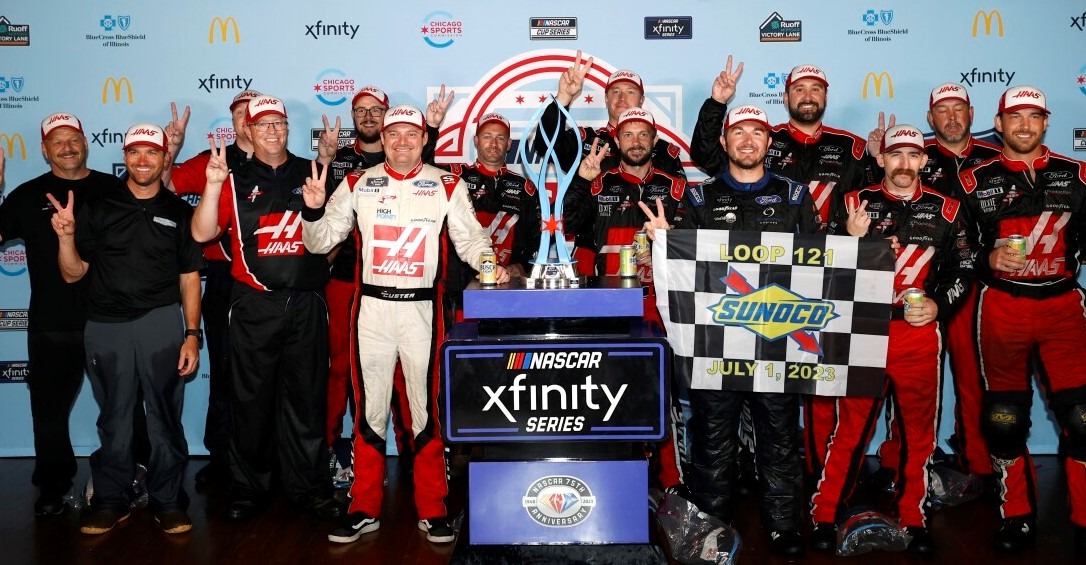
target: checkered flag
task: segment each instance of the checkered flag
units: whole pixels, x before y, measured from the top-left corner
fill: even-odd
[[[674,377],[695,389],[802,393],[829,396],[881,396],[883,385],[893,288],[894,254],[886,241],[843,236],[715,230],[658,230],[652,252],[655,287],[659,310],[666,327],[669,342],[675,354]]]

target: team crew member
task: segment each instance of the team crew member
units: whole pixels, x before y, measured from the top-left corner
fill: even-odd
[[[358,377],[356,344],[357,328],[352,325],[357,321],[359,292],[358,275],[362,266],[357,252],[359,236],[356,230],[329,253],[331,266],[328,283],[325,290],[329,308],[329,341],[330,359],[328,393],[327,440],[330,449],[335,440],[341,438],[344,416],[352,399],[351,387]],[[319,162],[330,163],[330,190],[338,188],[349,173],[366,169],[384,163],[385,155],[380,133],[383,116],[390,106],[387,94],[377,87],[367,86],[360,89],[352,98],[352,115],[356,136],[352,144],[338,147],[339,119],[334,129],[329,128],[326,119],[326,128],[318,143]],[[397,369],[394,387],[397,401],[392,404],[393,420],[399,451],[409,458],[410,448],[410,426],[406,394],[404,390],[402,371]],[[446,96],[443,86],[439,96],[427,106],[427,143],[423,151],[423,160],[431,164],[439,133],[437,129],[454,97],[452,91]]]
[[[51,221],[59,240],[59,264],[62,278],[71,283],[87,278],[88,319],[85,330],[86,367],[99,410],[98,428],[101,447],[90,458],[95,490],[92,509],[83,516],[81,531],[88,534],[104,534],[130,515],[126,489],[133,481],[132,420],[139,388],[143,391],[151,449],[146,483],[157,522],[167,534],[186,533],[192,525],[185,511],[189,501],[181,485],[188,452],[181,419],[185,378],[196,370],[199,353],[200,280],[198,270],[204,266],[199,247],[190,234],[191,207],[163,187],[160,178],[166,166],[167,140],[163,129],[146,123],[130,127],[125,136],[124,155],[128,175],[124,186],[107,185],[74,216],[74,195],[69,193],[66,205],[47,195],[56,211]]]
[[[1077,552],[1086,554],[1086,376],[1081,367],[1082,350],[1086,347],[1085,294],[1077,281],[1084,244],[1083,224],[1086,219],[1086,164],[1053,153],[1042,143],[1049,117],[1044,93],[1030,85],[1009,88],[1000,99],[994,127],[1003,135],[1004,145],[1001,155],[961,174],[960,178],[978,243],[976,266],[980,286],[977,325],[984,393],[982,426],[1001,487],[1003,524],[995,539],[998,550],[1014,552],[1033,544],[1036,534],[1036,471],[1026,450],[1032,395],[1029,379],[1032,357],[1039,354],[1041,387],[1061,429],[1061,444]],[[1013,235],[1025,236],[1025,251],[1018,250],[1008,239]]]
[[[773,139],[765,159],[766,169],[807,185],[819,211],[820,231],[825,229],[835,208],[845,193],[859,189],[869,184],[864,159],[865,141],[851,133],[825,126],[822,121],[827,102],[828,78],[818,66],[808,64],[794,67],[786,79],[783,100],[790,117],[789,121],[773,128]],[[714,84],[711,97],[705,101],[699,113],[691,143],[691,159],[711,176],[726,168],[727,159],[717,140],[717,128],[726,112],[726,103],[734,94],[736,81],[743,66],[730,73],[730,57],[728,66]],[[816,478],[832,430],[834,405],[831,397],[807,396],[805,400],[804,421],[804,447],[808,475]]]
[[[619,154],[616,139],[616,131],[620,115],[627,109],[643,107],[644,101],[644,86],[640,75],[628,70],[619,70],[610,75],[605,86],[605,103],[608,114],[608,124],[598,129],[579,128],[584,146],[577,146],[577,134],[571,129],[566,129],[565,121],[557,106],[552,103],[542,117],[541,130],[549,132],[560,131],[557,137],[555,149],[559,162],[567,169],[572,165],[579,151],[583,157],[587,157],[597,138],[609,148],[601,165],[601,170],[610,170],[619,164]],[[582,60],[581,52],[577,51],[573,64],[559,78],[559,87],[555,96],[557,103],[567,108],[581,95],[587,73],[592,69],[594,59]],[[680,157],[680,147],[658,138],[651,148],[650,157],[654,168],[685,180],[685,172]],[[546,147],[542,134],[537,134],[534,142],[536,150],[541,153]]]
[[[210,462],[197,472],[194,478],[197,485],[219,482],[228,483],[230,475],[228,455],[230,415],[229,307],[233,284],[227,238],[221,237],[204,244],[203,251],[206,263],[202,309],[209,363],[209,394],[204,437],[204,444],[209,453]],[[246,110],[249,101],[260,96],[260,92],[247,89],[234,96],[229,107],[236,140],[225,148],[226,162],[231,171],[237,171],[248,163],[254,150],[246,124]],[[206,150],[172,169],[170,188],[180,195],[202,195],[206,184],[206,166],[211,157],[211,150]]]
[[[944,83],[931,90],[927,120],[934,132],[934,138],[924,141],[928,162],[919,172],[921,184],[948,196],[961,198],[958,174],[1000,154],[1000,147],[975,138],[970,133],[974,112],[967,90],[959,83]],[[982,388],[979,369],[979,356],[975,344],[976,333],[975,321],[976,287],[971,284],[967,295],[951,317],[944,322],[955,393],[955,432],[951,442],[954,446],[959,464],[964,471],[985,478],[986,484],[993,484],[990,457],[980,429]],[[896,455],[900,450],[895,436],[887,439],[880,448],[880,462],[887,480],[894,480],[892,470],[897,467]],[[878,151],[884,130],[881,125],[869,134],[868,151]],[[889,126],[893,127],[895,118],[891,114]]]
[[[47,195],[67,204],[69,191],[74,197],[73,211],[78,214],[90,196],[121,184],[117,177],[86,168],[88,146],[81,123],[75,115],[55,112],[41,122],[42,151],[50,168],[48,172],[17,187],[0,204],[0,241],[22,239],[25,246],[31,291],[28,315],[27,346],[29,357],[28,385],[36,457],[32,480],[40,492],[34,507],[35,515],[41,517],[57,516],[65,511],[64,495],[70,490],[77,467],[69,433],[69,416],[83,380],[84,366],[83,328],[87,322],[83,283],[69,285],[62,279],[57,262],[58,240],[49,220],[55,210],[48,204]],[[0,149],[0,176],[3,168],[3,153]]]
[[[733,486],[737,463],[738,429],[743,402],[749,402],[756,437],[755,456],[762,494],[761,500],[762,526],[769,533],[772,550],[789,555],[801,555],[804,549],[801,533],[801,472],[795,425],[799,418],[799,400],[796,394],[750,393],[716,390],[690,389],[692,415],[689,425],[692,470],[688,485],[694,502],[700,510],[731,523],[734,517]],[[771,140],[768,119],[764,111],[756,106],[740,106],[728,111],[719,140],[729,160],[727,168],[699,186],[687,189],[688,211],[674,227],[681,228],[719,229],[792,233],[815,233],[820,220],[813,199],[804,186],[767,170],[763,162]],[[664,214],[653,214],[647,206],[641,206],[649,218],[645,230],[668,229],[671,222]]]
[[[422,162],[422,149],[427,140],[422,112],[410,106],[395,106],[385,114],[382,138],[386,153],[386,164],[351,174],[330,198],[308,182],[304,191],[306,205],[302,232],[307,249],[323,254],[348,236],[357,225],[361,234],[362,270],[362,293],[358,332],[362,386],[356,389],[356,404],[364,408],[365,419],[356,419],[354,441],[355,479],[351,487],[350,513],[343,525],[329,534],[329,541],[347,543],[378,529],[383,496],[385,434],[394,368],[398,358],[402,364],[410,400],[415,449],[414,462],[415,505],[420,518],[419,525],[431,542],[448,543],[456,538],[448,522],[444,500],[448,493],[442,437],[437,416],[438,379],[433,362],[444,327],[435,288],[441,254],[442,230],[446,228],[459,256],[477,269],[480,265],[480,254],[491,249],[489,237],[475,218],[465,186],[459,178]],[[504,268],[497,266],[498,283],[509,280]]]
[[[565,196],[564,213],[567,230],[576,234],[577,247],[590,250],[595,258],[595,274],[599,276],[615,276],[619,274],[620,246],[633,244],[635,233],[642,229],[646,219],[639,204],[650,204],[653,209],[659,206],[672,225],[678,223],[687,212],[683,196],[686,189],[686,180],[657,169],[652,163],[652,150],[657,141],[655,122],[652,114],[640,108],[629,108],[620,115],[614,133],[620,160],[614,168],[603,170],[608,149],[601,141],[593,141],[592,152],[584,158]],[[658,469],[656,475],[662,489],[676,487],[683,481],[678,459],[677,430],[671,430],[661,447]],[[662,327],[653,292],[652,271],[648,252],[639,256],[638,277],[645,291],[644,318]],[[675,410],[672,420],[677,423],[680,414]]]
[[[230,520],[246,520],[262,512],[268,501],[273,472],[277,473],[289,503],[323,519],[339,518],[343,508],[331,498],[324,428],[327,393],[327,308],[322,295],[328,272],[326,256],[307,252],[301,240],[302,187],[317,164],[289,153],[287,142],[289,132],[286,109],[281,100],[264,94],[247,102],[246,126],[255,151],[249,164],[231,172],[223,149],[212,139],[213,150],[206,169],[207,185],[193,219],[193,234],[198,241],[211,241],[226,232],[229,241],[234,283],[229,328],[231,375],[231,429],[229,449],[233,499],[226,512]]]
[[[506,168],[506,156],[512,144],[509,121],[499,113],[487,113],[479,118],[476,132],[473,138],[477,156],[475,163],[446,165],[447,169],[465,182],[478,220],[490,236],[498,264],[504,266],[511,276],[526,277],[531,271],[531,263],[538,245],[541,218],[540,203],[534,183]],[[458,318],[462,316],[462,291],[474,274],[474,270],[466,263],[454,257],[446,263],[447,273],[442,279],[447,283],[446,298]]]
[[[895,446],[903,450],[894,457],[904,467],[897,470],[900,492],[895,500],[899,523],[910,536],[909,551],[931,554],[936,546],[926,527],[925,507],[928,493],[928,465],[936,446],[943,361],[941,326],[962,299],[972,273],[972,256],[969,252],[965,220],[958,201],[920,184],[919,173],[927,162],[923,134],[911,125],[894,125],[881,138],[881,149],[876,159],[885,172],[883,183],[845,195],[845,211],[830,225],[830,233],[897,239],[893,310],[890,324],[886,387],[897,405],[896,422],[902,437]],[[837,418],[822,475],[812,501],[815,528],[810,539],[813,549],[832,552],[837,546],[837,521],[844,517],[848,497],[865,460],[867,446],[877,422],[882,403],[881,398],[841,397],[837,399]],[[906,289],[919,288],[926,293],[920,303],[906,305]]]

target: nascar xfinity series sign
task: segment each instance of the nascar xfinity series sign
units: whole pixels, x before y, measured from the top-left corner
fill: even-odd
[[[662,439],[664,434],[668,348],[662,340],[610,342],[605,340],[532,343],[519,342],[449,341],[443,347],[445,428],[449,442],[488,442],[594,440],[649,441]]]

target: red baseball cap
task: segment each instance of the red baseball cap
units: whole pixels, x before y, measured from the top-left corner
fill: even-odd
[[[824,72],[817,66],[809,64],[804,64],[793,68],[786,79],[785,86],[786,90],[793,82],[803,79],[809,78],[822,82],[825,87],[828,88],[828,80]]]
[[[389,99],[386,93],[374,86],[365,86],[358,91],[354,96],[351,104],[352,108],[357,105],[360,99],[367,96],[372,98],[387,108],[389,107]]]

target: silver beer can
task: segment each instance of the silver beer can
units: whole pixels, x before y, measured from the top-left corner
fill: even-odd
[[[619,277],[637,277],[636,250],[634,245],[624,245],[620,247],[619,262]]]

